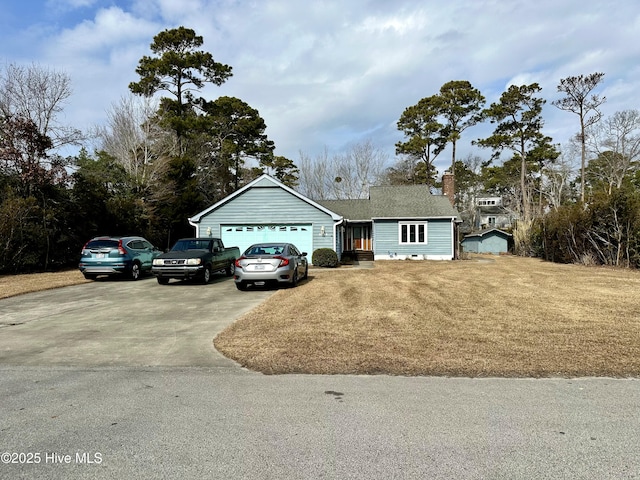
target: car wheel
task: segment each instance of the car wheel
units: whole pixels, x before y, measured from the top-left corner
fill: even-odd
[[[233,276],[235,272],[235,260],[232,260],[225,270],[226,275],[229,276]]]
[[[203,275],[202,283],[206,285],[207,284],[208,284],[211,278],[211,270],[209,266],[206,266],[204,270]]]
[[[308,263],[305,267],[305,272],[303,277],[303,281],[304,280],[308,279]]]
[[[157,277],[157,280],[158,284],[163,285],[167,285],[169,282],[169,278],[159,277]]]
[[[96,280],[97,276],[96,274],[84,274],[84,278],[88,280]]]
[[[134,262],[131,268],[131,270],[130,275],[132,280],[135,281],[139,279],[141,274],[140,266],[139,264]]]
[[[298,283],[298,271],[296,267],[293,272],[291,283],[291,287],[296,287]]]
[[[246,291],[248,287],[247,283],[243,282],[236,282],[236,286],[238,290],[242,291]]]

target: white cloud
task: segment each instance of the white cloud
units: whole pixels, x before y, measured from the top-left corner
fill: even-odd
[[[216,60],[233,66],[234,76],[223,86],[204,89],[209,99],[221,95],[237,96],[259,110],[268,125],[268,133],[277,145],[277,153],[296,160],[299,149],[315,156],[327,146],[333,151],[368,137],[391,153],[401,136],[394,126],[402,111],[422,98],[437,93],[441,85],[450,80],[468,80],[491,101],[496,101],[509,84],[539,83],[548,102],[545,108],[546,129],[561,143],[575,131],[574,119],[549,104],[557,97],[556,86],[562,77],[605,71],[603,90],[608,98],[606,112],[638,107],[640,45],[636,40],[640,16],[635,0],[604,1],[556,0],[525,1],[463,0],[455,2],[398,0],[305,1],[291,0],[137,0],[133,1],[71,0],[62,3],[77,9],[70,25],[49,24],[30,31],[34,60],[69,72],[76,92],[67,113],[80,127],[104,121],[106,108],[128,91],[127,84],[134,79],[138,60],[149,52],[153,36],[167,28],[188,26],[204,37],[204,49],[211,52]],[[461,154],[473,149],[469,142],[485,132],[478,127],[465,133],[459,147]],[[446,166],[449,161],[445,152],[439,159]]]

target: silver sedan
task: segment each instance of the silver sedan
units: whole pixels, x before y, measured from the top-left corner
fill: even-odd
[[[234,276],[236,287],[240,290],[246,290],[250,284],[261,286],[268,283],[287,284],[291,286],[296,286],[299,280],[308,278],[308,261],[306,257],[307,253],[299,251],[292,243],[262,243],[251,245],[235,263],[235,272]]]

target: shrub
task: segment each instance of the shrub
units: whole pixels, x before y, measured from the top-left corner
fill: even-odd
[[[333,250],[329,248],[321,248],[314,251],[312,255],[312,262],[314,266],[334,268],[338,266],[338,258],[337,253]]]

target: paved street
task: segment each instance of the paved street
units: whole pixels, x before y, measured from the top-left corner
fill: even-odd
[[[366,479],[564,479],[640,479],[640,380],[634,379],[473,379],[358,376],[261,375],[243,369],[211,350],[212,337],[244,309],[238,303],[239,294],[228,279],[219,279],[211,285],[157,286],[153,280],[138,282],[101,282],[0,300],[0,479],[172,478],[269,479],[335,478]],[[126,293],[133,286],[147,295],[133,295],[150,303],[145,307]],[[122,347],[108,355],[105,343]],[[116,311],[113,302],[129,306]],[[273,292],[252,292],[267,297]],[[192,360],[197,366],[183,366]]]

